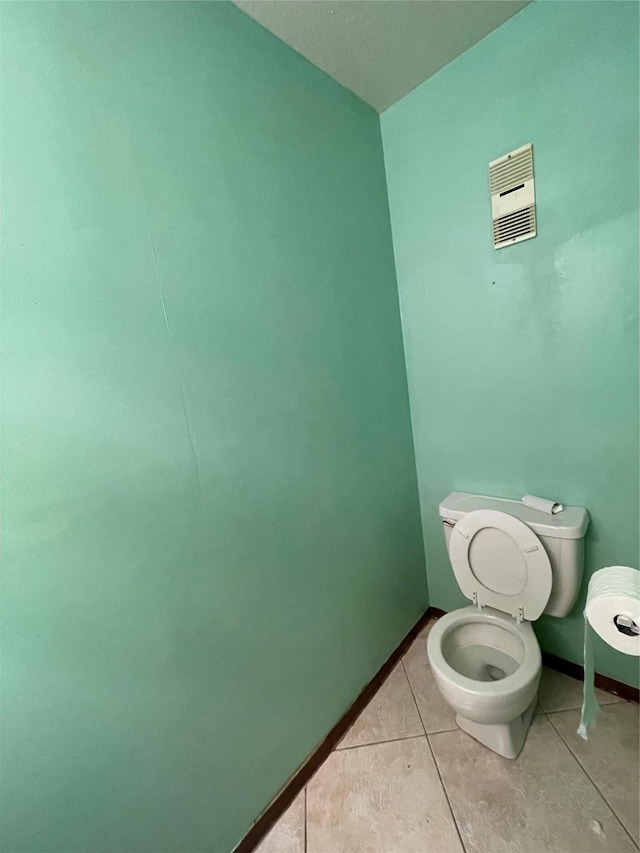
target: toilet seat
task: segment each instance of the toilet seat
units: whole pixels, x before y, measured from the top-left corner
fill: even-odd
[[[496,510],[476,510],[466,514],[453,528],[449,544],[449,556],[459,586],[464,595],[480,607],[486,606],[510,614],[519,621],[534,621],[541,615],[550,597],[552,585],[552,571],[548,556],[542,543],[531,529],[517,518]]]

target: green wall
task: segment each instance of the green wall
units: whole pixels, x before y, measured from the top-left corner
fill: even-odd
[[[535,2],[383,114],[382,127],[418,473],[431,605],[450,610],[465,604],[448,563],[437,507],[451,489],[517,498],[528,492],[587,507],[592,518],[587,540],[587,574],[612,563],[638,566],[638,102],[638,4],[629,2]],[[529,141],[534,145],[538,237],[497,251],[492,246],[487,168],[490,161]],[[581,660],[583,635],[580,601],[568,619],[542,618],[536,626],[543,648],[575,661]],[[596,664],[601,672],[637,685],[638,662],[598,644]]]
[[[254,819],[342,713],[427,606],[419,510],[379,122],[374,112],[234,7],[221,3],[4,3],[2,6],[2,290],[3,354],[2,775],[2,848],[6,853],[229,852]]]

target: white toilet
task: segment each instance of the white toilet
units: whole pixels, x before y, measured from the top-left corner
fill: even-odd
[[[518,501],[454,492],[439,505],[450,561],[460,589],[474,604],[449,613],[437,621],[428,635],[427,653],[436,682],[447,703],[455,710],[457,726],[505,758],[516,758],[523,746],[536,704],[542,663],[540,649],[531,624],[543,613],[560,618],[568,615],[574,605],[582,579],[584,556],[584,536],[589,520],[586,508],[568,507],[554,516],[527,507]]]

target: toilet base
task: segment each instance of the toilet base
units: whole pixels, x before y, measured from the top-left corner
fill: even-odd
[[[498,724],[481,724],[470,720],[460,715],[456,715],[456,722],[459,728],[487,747],[505,758],[514,759],[518,756],[523,746],[536,708],[537,696],[523,713],[510,723]]]

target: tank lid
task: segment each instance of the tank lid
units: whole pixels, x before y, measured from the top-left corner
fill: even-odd
[[[452,492],[439,504],[439,514],[441,518],[456,522],[466,514],[475,510],[497,510],[513,516],[528,525],[537,535],[561,539],[578,539],[583,537],[588,526],[589,518],[587,510],[583,507],[565,506],[562,512],[550,515],[526,506],[519,500],[492,497],[460,492]]]

